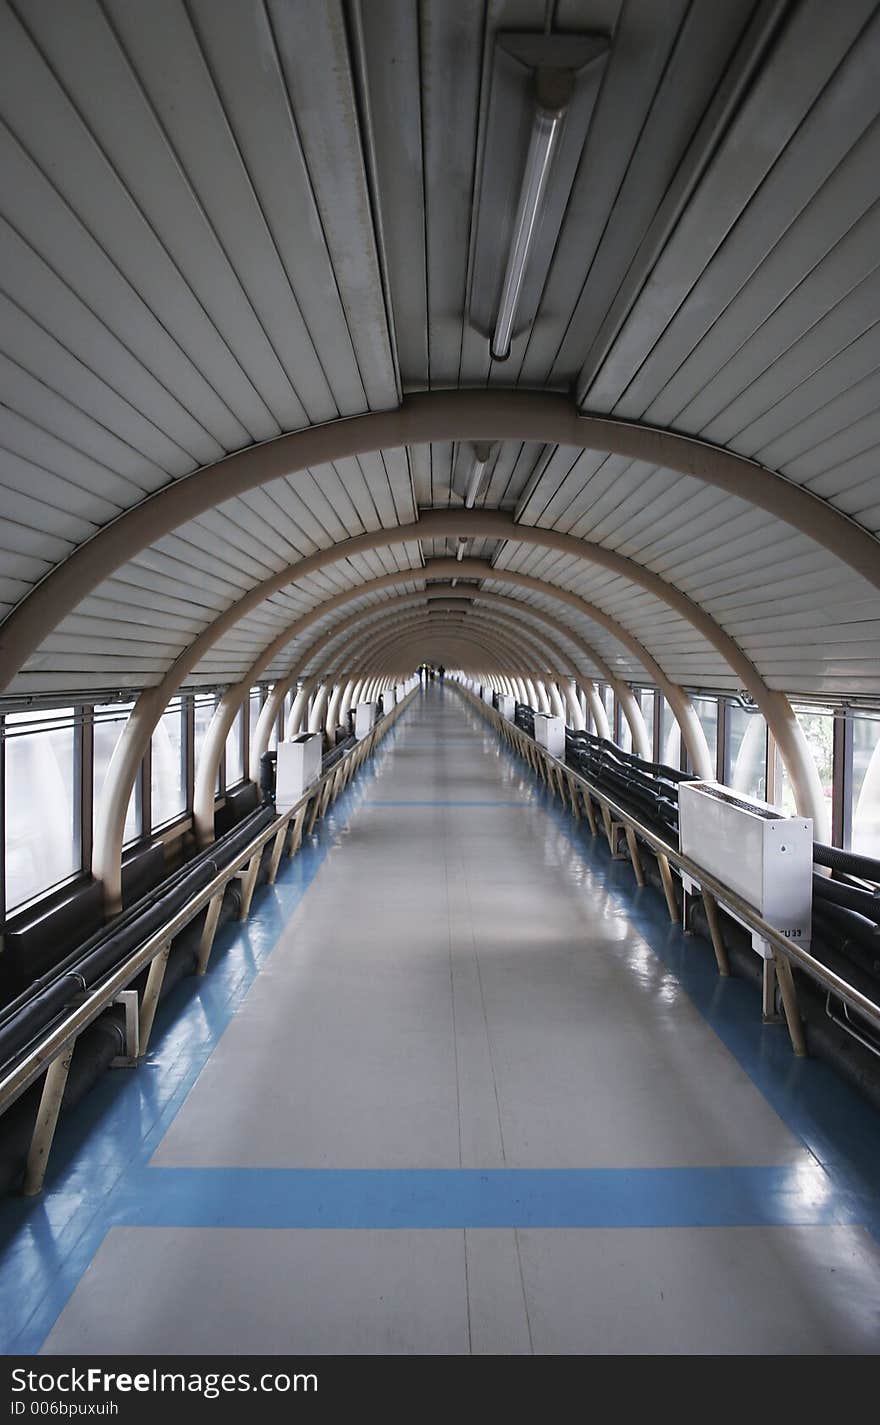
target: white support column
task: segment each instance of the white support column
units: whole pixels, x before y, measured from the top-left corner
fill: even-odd
[[[562,687],[569,710],[571,725],[575,731],[583,730],[585,726],[585,718],[577,696],[577,688],[576,681],[572,678],[568,678],[563,681]]]
[[[550,681],[547,686],[547,690],[549,694],[550,708],[552,715],[561,717],[566,721],[566,710],[557,685],[555,681]]]
[[[346,724],[356,687],[354,680],[346,679],[340,704],[338,716],[340,724]]]
[[[249,755],[250,780],[259,782],[260,758],[267,751],[273,728],[284,701],[288,679],[276,683],[266,699],[260,711],[251,739]]]
[[[355,681],[351,694],[349,704],[349,708],[355,707],[359,702],[363,701],[363,694],[365,687],[366,680],[362,677]]]
[[[605,707],[592,680],[587,680],[584,686],[597,736],[610,740],[610,730]]]
[[[208,846],[214,840],[214,806],[218,771],[230,729],[243,704],[249,695],[249,684],[241,681],[227,689],[216,708],[203,742],[195,768],[193,808],[193,829],[198,847]]]
[[[790,780],[797,810],[800,815],[812,818],[814,839],[827,844],[831,839],[830,818],[816,764],[797,717],[788,700],[783,694],[775,693],[772,700],[776,703],[773,733]]]
[[[329,680],[321,685],[316,694],[310,709],[307,730],[311,733],[317,733],[322,731],[323,727],[325,710],[331,689]]]
[[[337,725],[338,714],[345,685],[343,680],[335,684],[328,700],[327,711],[325,721],[325,728],[329,736],[332,736]]]
[[[641,757],[651,761],[651,743],[647,728],[638,702],[629,686],[615,679],[614,687],[624,715],[631,730],[633,751]]]
[[[681,731],[681,735],[689,754],[691,765],[696,775],[701,779],[714,780],[716,769],[708,747],[704,732],[690,698],[682,691],[676,695],[675,703],[666,695]]]
[[[106,916],[111,917],[121,910],[121,873],[124,826],[128,807],[144,754],[144,747],[149,745],[149,736],[162,712],[161,699],[155,690],[146,690],[138,699],[128,718],[111,758],[99,804],[95,825],[92,866],[95,878],[102,883]]]
[[[287,719],[285,727],[285,740],[289,741],[303,729],[303,724],[306,711],[311,694],[317,681],[317,674],[306,679],[294,697]]]

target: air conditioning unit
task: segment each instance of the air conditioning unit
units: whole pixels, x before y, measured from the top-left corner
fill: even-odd
[[[276,792],[275,796],[276,808],[279,813],[289,809],[300,801],[306,790],[320,775],[322,767],[322,736],[318,733],[303,733],[286,742],[279,743],[277,751]]]
[[[764,802],[738,794],[715,782],[686,782],[679,785],[679,844],[682,853],[744,900],[784,937],[805,947],[810,945],[813,861],[813,826],[812,819],[787,815]],[[753,934],[753,947],[767,957],[771,953],[767,942]]]
[[[373,702],[363,702],[356,705],[355,714],[355,736],[359,741],[367,736],[372,730],[376,720],[377,703]]]
[[[534,739],[549,752],[551,756],[564,761],[565,757],[565,720],[560,716],[554,716],[535,713],[534,718]]]

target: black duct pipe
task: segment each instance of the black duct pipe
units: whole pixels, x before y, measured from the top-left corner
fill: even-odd
[[[176,888],[200,861],[209,858],[214,861],[222,857],[222,864],[227,864],[237,850],[256,834],[267,821],[265,814],[258,809],[224,836],[178,868],[107,925],[95,932],[43,975],[33,982],[0,1010],[0,1028],[13,1018],[37,991],[50,984],[66,970],[76,965],[79,959],[104,941],[110,933],[118,933],[136,921],[155,901],[165,897]]]
[[[880,935],[880,891],[870,891],[824,876],[813,874],[813,888],[814,900],[829,901],[855,912],[868,921],[873,922],[875,935]]]
[[[274,802],[277,772],[277,751],[268,750],[261,755],[259,767],[259,788],[263,803]]]
[[[208,884],[274,816],[266,807],[190,863],[183,875],[177,875],[172,886],[142,906],[140,914],[111,924],[95,943],[94,937],[49,975],[7,1007],[0,1028],[0,1065],[22,1051],[32,1039],[66,1008],[75,996],[88,988],[158,930],[189,900]]]
[[[813,854],[814,862],[841,873],[848,874],[862,879],[880,884],[880,861],[820,843],[814,841]]]

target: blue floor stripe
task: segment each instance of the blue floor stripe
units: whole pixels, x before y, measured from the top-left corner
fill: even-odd
[[[520,799],[498,800],[394,800],[366,799],[363,805],[382,807],[400,807],[404,806],[427,807],[499,807],[522,806],[524,802]]]
[[[122,1187],[114,1205],[112,1224],[150,1227],[322,1228],[347,1229],[554,1228],[839,1225],[863,1221],[865,1204],[828,1191],[827,1176],[818,1168],[737,1168],[549,1170],[408,1170],[154,1169]]]

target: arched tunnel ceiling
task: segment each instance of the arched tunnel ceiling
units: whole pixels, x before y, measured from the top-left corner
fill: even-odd
[[[751,458],[871,532],[880,531],[880,85],[880,20],[874,2],[669,0],[664,6],[557,0],[554,28],[610,34],[610,53],[535,318],[500,365],[466,317],[495,32],[544,28],[545,0],[499,0],[491,6],[291,0],[103,0],[0,0],[0,614],[10,615],[44,580],[127,511],[235,451],[320,422],[395,408],[407,393],[453,387],[570,391],[583,411],[684,433]],[[807,694],[880,696],[880,582],[848,568],[846,556],[738,492],[648,459],[571,446],[548,437],[498,441],[477,506],[617,552],[683,593],[735,641],[771,686]],[[259,483],[155,537],[70,606],[7,689],[13,694],[152,686],[212,622],[260,583],[339,541],[416,521],[420,510],[460,508],[471,468],[471,442],[449,438],[371,449]],[[625,679],[647,676],[637,657],[603,626],[503,576],[528,575],[581,595],[642,641],[670,677],[692,687],[738,688],[743,682],[712,643],[657,594],[614,570],[515,537],[473,537],[465,556],[494,566],[480,586],[531,607],[560,617]],[[386,574],[413,570],[411,581],[353,602],[290,644],[291,657],[337,618],[426,589],[426,562],[456,554],[454,533],[352,552],[269,594],[199,656],[187,681],[212,686],[243,676],[262,647],[323,600]]]

